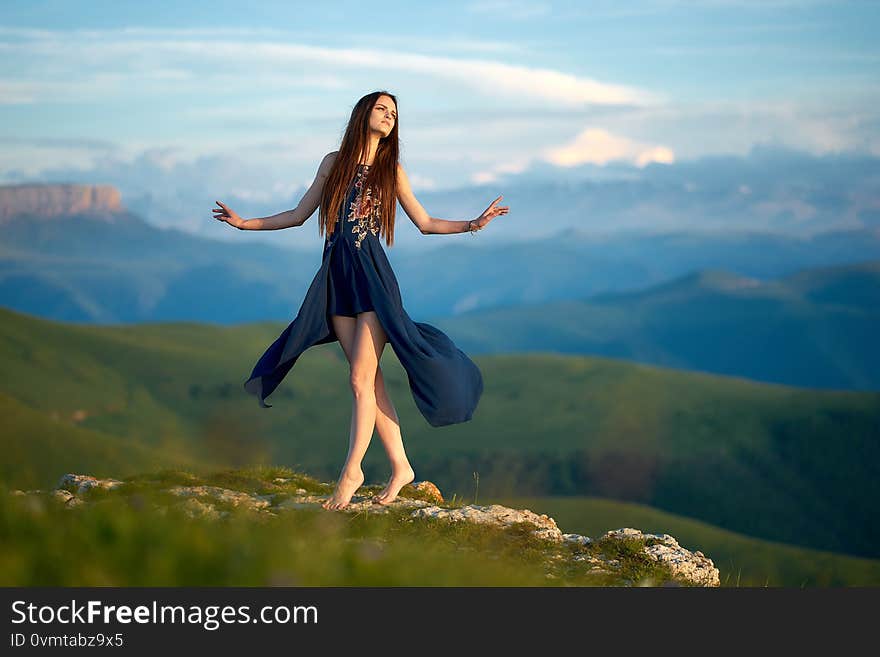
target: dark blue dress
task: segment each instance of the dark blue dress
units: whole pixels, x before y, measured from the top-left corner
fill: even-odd
[[[277,387],[302,353],[311,346],[337,341],[330,314],[353,316],[367,310],[374,310],[388,337],[388,341],[407,373],[410,388],[417,408],[432,426],[443,426],[467,421],[471,419],[483,391],[483,379],[477,365],[441,331],[430,324],[412,321],[404,309],[397,281],[379,237],[379,208],[368,187],[365,193],[362,183],[370,166],[361,164],[341,210],[334,232],[325,238],[322,263],[309,287],[297,316],[260,358],[243,388],[258,398],[261,407],[272,407],[264,401]]]

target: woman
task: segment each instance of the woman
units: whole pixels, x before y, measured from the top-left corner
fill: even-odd
[[[327,509],[343,509],[365,479],[360,465],[376,426],[393,471],[385,489],[372,498],[375,503],[390,504],[402,488],[416,477],[404,451],[397,413],[389,397],[379,363],[386,342],[390,342],[407,375],[416,406],[433,427],[470,421],[484,387],[479,368],[443,333],[432,325],[412,321],[403,307],[397,282],[379,238],[384,236],[388,246],[393,245],[396,199],[422,234],[449,234],[480,231],[497,216],[508,212],[509,207],[499,207],[500,195],[478,218],[467,221],[449,221],[429,216],[413,194],[405,171],[399,164],[397,98],[386,91],[376,91],[361,98],[353,108],[340,148],[323,158],[314,181],[295,209],[267,217],[245,220],[220,201],[213,210],[215,218],[243,230],[274,230],[303,225],[319,206],[319,235],[325,235],[322,264],[311,284],[297,316],[260,358],[244,386],[266,408],[265,398],[275,389],[300,356],[308,347],[338,340],[350,365],[350,384],[354,399],[348,454],[333,495],[322,505]]]

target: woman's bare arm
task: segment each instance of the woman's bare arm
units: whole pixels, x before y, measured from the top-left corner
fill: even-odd
[[[471,230],[481,230],[491,219],[500,214],[506,214],[509,208],[505,207],[496,207],[497,202],[503,197],[498,197],[480,217],[472,220],[461,221],[455,220],[446,220],[430,216],[416,198],[411,189],[407,175],[402,166],[398,163],[398,198],[402,207],[410,219],[424,235],[433,234],[449,234],[462,233]]]
[[[245,220],[240,227],[243,230],[276,230],[303,225],[311,216],[319,206],[325,181],[338,151],[326,154],[321,162],[313,182],[296,207],[292,210],[285,211],[271,216]]]

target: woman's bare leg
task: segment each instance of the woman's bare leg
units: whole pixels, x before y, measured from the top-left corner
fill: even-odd
[[[373,501],[382,504],[388,504],[396,498],[401,488],[414,480],[415,474],[407,458],[403,445],[398,416],[387,392],[381,368],[379,366],[376,377],[376,389],[377,409],[376,426],[392,468],[391,476],[384,490],[373,497]]]
[[[375,425],[391,465],[392,474],[384,490],[373,497],[374,502],[387,504],[394,500],[402,487],[414,480],[415,474],[405,452],[402,439],[398,416],[386,388],[381,365],[377,365],[375,384],[377,408]],[[333,316],[334,329],[344,353],[350,364],[353,358],[354,335],[356,327],[356,319],[345,316]],[[355,406],[353,401],[352,420],[352,432],[354,425]]]
[[[378,365],[387,337],[374,311],[358,314],[352,343],[350,362],[350,384],[353,394],[353,410],[350,437],[349,450],[333,495],[323,504],[324,508],[334,510],[347,506],[356,490],[363,484],[364,476],[361,465],[376,424],[377,408],[375,382]],[[335,327],[338,321],[335,315],[331,317]]]

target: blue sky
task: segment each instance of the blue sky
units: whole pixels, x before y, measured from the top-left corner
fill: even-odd
[[[501,0],[458,2],[143,2],[0,1],[0,183],[93,178],[132,190],[152,172],[165,172],[178,184],[266,202],[289,197],[309,183],[323,154],[336,148],[352,106],[361,95],[385,87],[398,95],[403,162],[417,192],[488,183],[535,169],[557,168],[560,174],[583,165],[673,163],[713,154],[746,154],[756,144],[779,144],[814,154],[853,152],[880,155],[880,39],[880,2],[797,0],[647,0],[639,2],[516,2]]]

